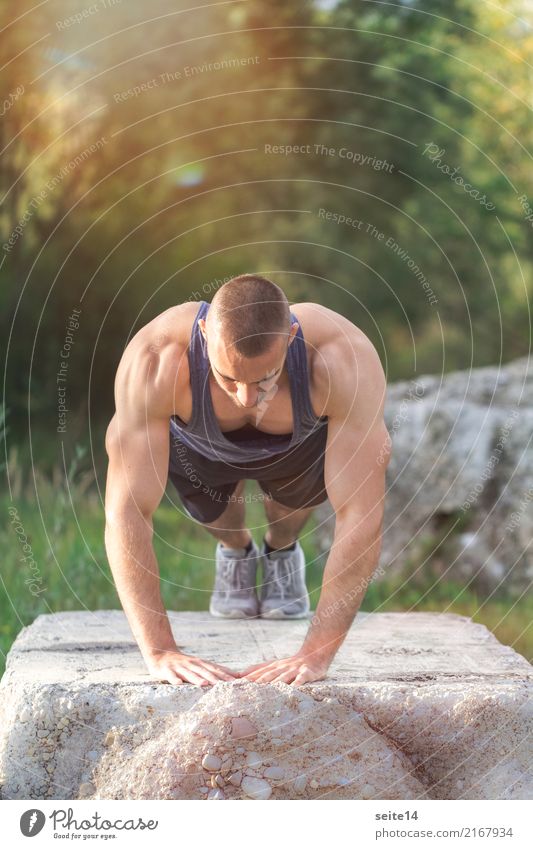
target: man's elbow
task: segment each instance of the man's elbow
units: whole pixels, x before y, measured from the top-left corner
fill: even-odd
[[[115,530],[123,530],[136,524],[141,523],[151,526],[152,523],[153,511],[131,499],[117,501],[110,499],[106,502],[105,509],[105,532],[109,533]]]

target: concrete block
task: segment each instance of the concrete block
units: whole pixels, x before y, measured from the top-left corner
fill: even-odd
[[[500,643],[485,627],[458,615],[431,613],[359,613],[325,680],[298,687],[282,684],[261,685],[241,679],[207,688],[161,684],[150,678],[122,611],[68,612],[40,616],[20,634],[9,653],[6,672],[0,684],[0,777],[3,799],[233,799],[237,798],[512,799],[531,798],[532,666],[520,655]],[[170,619],[178,645],[185,651],[240,670],[263,660],[285,657],[300,649],[309,621],[217,620],[204,613],[170,612]],[[234,732],[240,725],[249,729],[245,738]]]

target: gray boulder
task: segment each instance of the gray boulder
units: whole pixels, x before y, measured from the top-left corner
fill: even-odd
[[[527,358],[521,358],[503,366],[460,371],[439,377],[428,375],[390,385],[387,390],[385,421],[393,442],[392,456],[387,472],[387,490],[379,575],[423,562],[438,547],[446,566],[446,576],[488,591],[503,587],[508,590],[522,591],[530,585],[533,573],[533,371]],[[334,515],[327,501],[317,509],[319,543],[324,554],[329,550],[334,530]]]

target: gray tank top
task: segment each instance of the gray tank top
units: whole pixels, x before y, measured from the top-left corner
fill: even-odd
[[[312,409],[309,390],[307,358],[303,334],[300,325],[294,339],[287,351],[286,362],[290,383],[293,420],[293,432],[289,434],[269,434],[250,425],[228,432],[222,432],[214,411],[209,384],[210,363],[207,354],[207,346],[198,324],[198,320],[206,317],[210,304],[202,300],[192,328],[188,353],[192,399],[192,413],[190,421],[186,423],[174,414],[170,420],[170,434],[207,458],[229,463],[236,463],[260,460],[294,448],[312,433],[328,424],[328,416],[316,417]],[[297,317],[291,312],[291,323],[297,322]]]

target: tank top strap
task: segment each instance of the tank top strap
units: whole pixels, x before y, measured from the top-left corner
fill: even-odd
[[[188,427],[193,432],[200,420],[201,426],[205,430],[205,414],[206,410],[204,394],[208,381],[209,367],[209,360],[207,354],[207,343],[198,325],[198,320],[206,318],[210,303],[202,300],[192,326],[188,354],[192,403],[192,412]]]
[[[321,420],[315,414],[312,407],[309,386],[309,373],[306,346],[302,329],[295,314],[291,310],[291,323],[298,322],[298,329],[294,339],[287,352],[287,366],[291,383],[291,391],[293,395],[293,409],[297,417],[299,431],[306,434],[314,429]]]

